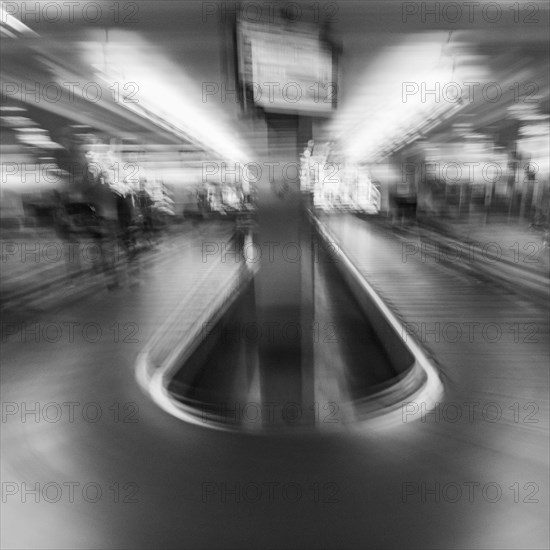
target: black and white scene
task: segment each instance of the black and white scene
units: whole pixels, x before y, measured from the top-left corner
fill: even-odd
[[[1,0],[0,5],[0,199],[1,297],[0,548],[14,550],[544,550],[550,549],[550,292],[550,3],[540,0],[455,1],[377,0]]]

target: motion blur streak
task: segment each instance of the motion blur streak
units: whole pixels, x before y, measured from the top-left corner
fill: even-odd
[[[1,514],[0,545],[5,548],[392,549],[549,549],[549,404],[550,136],[549,7],[547,2],[460,2],[361,0],[236,1],[156,0],[78,2],[21,0],[0,2],[0,164]]]

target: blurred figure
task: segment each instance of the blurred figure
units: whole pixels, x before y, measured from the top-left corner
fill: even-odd
[[[532,221],[529,227],[531,230],[541,234],[542,246],[547,249],[550,245],[550,196],[548,185],[546,185],[541,188],[538,199],[534,205],[534,211]]]
[[[390,189],[389,196],[390,205],[393,223],[397,223],[401,225],[412,222],[416,222],[417,201],[417,197],[415,192],[411,190],[405,194],[397,192],[396,188]]]
[[[58,190],[53,190],[53,200],[52,215],[55,232],[61,241],[65,265],[69,276],[73,278],[81,274],[82,270],[80,254],[80,240],[77,232],[67,208],[69,202],[66,196],[62,196]]]
[[[143,239],[147,241],[148,246],[152,246],[155,241],[155,227],[153,213],[153,208],[154,202],[146,189],[144,185],[140,185],[140,189],[136,195],[136,209],[138,214],[141,232]]]
[[[54,226],[56,233],[62,241],[68,241],[71,236],[71,228],[72,224],[65,205],[66,201],[58,190],[53,190],[53,214]]]
[[[107,169],[102,164],[98,156],[91,148],[85,154],[86,163],[82,181],[82,193],[84,202],[88,204],[91,214],[86,224],[88,236],[92,238],[100,250],[99,269],[104,272],[107,279],[107,286],[112,289],[118,285],[116,265],[119,254],[118,242],[119,211],[123,210],[118,203],[117,194],[113,192],[108,183]]]
[[[197,202],[198,210],[200,218],[204,219],[207,215],[208,209],[208,194],[206,189],[202,186],[197,189]]]

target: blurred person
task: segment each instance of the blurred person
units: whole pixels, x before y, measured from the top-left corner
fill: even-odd
[[[205,215],[207,199],[207,193],[205,188],[203,187],[199,187],[196,193],[197,205],[200,217],[203,218]]]
[[[412,194],[406,195],[399,195],[397,194],[392,197],[395,205],[397,219],[400,225],[404,225],[409,222],[412,223],[416,221],[416,213],[417,205],[416,196]]]
[[[140,182],[140,188],[135,198],[136,200],[136,209],[140,224],[143,237],[147,242],[150,247],[155,243],[155,229],[153,208],[154,202],[152,198],[146,189],[145,182]]]
[[[82,273],[82,268],[80,254],[80,241],[77,229],[68,210],[68,200],[67,196],[63,196],[58,190],[53,190],[53,203],[52,214],[55,232],[61,241],[61,248],[63,252],[63,257],[68,276],[74,278]]]
[[[135,216],[134,198],[129,187],[124,188],[120,187],[112,192],[116,202],[117,224],[117,236],[122,245],[128,259],[133,260],[135,256],[136,249],[135,230],[134,226]]]
[[[61,129],[59,134],[56,140],[61,147],[55,150],[54,153],[57,166],[68,174],[70,188],[73,193],[80,189],[87,161],[84,150],[81,145],[82,145],[72,129],[68,126]]]
[[[99,155],[94,151],[93,147],[87,147],[85,154],[85,164],[81,186],[84,202],[88,205],[89,215],[85,224],[88,236],[94,240],[100,251],[100,257],[95,266],[96,271],[102,271],[107,280],[107,287],[112,288],[118,286],[117,274],[118,244],[119,208],[117,196],[109,184],[107,169],[101,161]]]
[[[533,207],[533,213],[532,220],[529,226],[530,229],[541,234],[542,246],[547,249],[550,245],[550,190],[547,182],[543,182],[539,190],[539,192]]]

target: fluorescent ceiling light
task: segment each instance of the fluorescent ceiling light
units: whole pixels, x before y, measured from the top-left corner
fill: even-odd
[[[38,36],[38,34],[31,29],[12,15],[8,13],[4,7],[4,2],[0,2],[0,24],[2,28],[2,31],[9,35],[15,38],[15,35],[5,28],[6,27],[22,34],[28,34]]]

